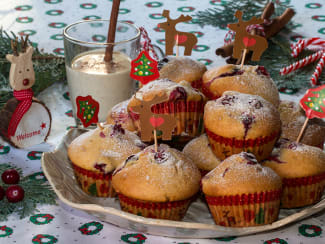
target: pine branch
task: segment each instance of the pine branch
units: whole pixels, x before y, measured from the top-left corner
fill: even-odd
[[[54,192],[48,182],[43,180],[33,179],[29,176],[22,177],[20,181],[18,185],[19,185],[24,189],[25,193],[24,199],[20,202],[15,203],[11,203],[5,198],[0,201],[0,221],[4,221],[7,220],[8,216],[13,213],[16,213],[21,219],[40,211],[37,208],[37,204],[56,204],[56,196]],[[20,176],[22,176],[22,170],[15,166],[11,164],[0,164],[0,175],[7,169],[15,169],[19,172]],[[9,185],[1,183],[0,185],[6,189]]]
[[[35,74],[35,83],[32,88],[36,97],[41,91],[42,91],[56,82],[60,82],[65,81],[66,77],[65,70],[65,65],[64,58],[56,56],[52,54],[44,53],[42,52],[36,47],[33,54],[33,63]],[[5,58],[6,54],[11,54],[12,52],[10,42],[16,38],[16,35],[12,32],[9,34],[1,29],[0,30],[0,110],[8,99],[12,98],[12,90],[9,84],[9,80],[10,62]],[[18,48],[18,52],[22,48],[19,43]]]
[[[250,19],[254,16],[261,16],[261,15],[266,4],[270,2],[270,0],[240,0],[236,1],[228,1],[219,6],[202,11],[198,11],[193,17],[197,19],[197,22],[200,26],[211,25],[215,27],[219,27],[221,29],[225,29],[229,23],[233,23],[237,21],[234,15],[236,10],[240,10],[244,12],[243,20],[247,20]],[[274,1],[275,9],[273,17],[280,16],[286,9],[290,7],[290,0],[284,3],[279,1]],[[295,26],[291,23],[287,25],[287,29],[293,29]]]

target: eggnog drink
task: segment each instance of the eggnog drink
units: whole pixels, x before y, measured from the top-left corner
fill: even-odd
[[[133,81],[130,77],[131,61],[129,57],[120,52],[113,52],[113,63],[109,64],[104,61],[105,50],[99,51],[92,51],[83,53],[74,58],[70,67],[66,66],[67,76],[70,93],[70,97],[72,102],[74,115],[75,119],[78,111],[76,99],[81,96],[84,97],[91,96],[91,98],[99,103],[98,121],[101,122],[105,121],[109,110],[116,104],[129,98],[133,91]]]

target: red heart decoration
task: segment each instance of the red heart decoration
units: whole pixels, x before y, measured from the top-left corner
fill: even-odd
[[[254,38],[244,37],[243,40],[244,45],[247,47],[248,47],[252,46],[256,44],[256,40]]]
[[[150,120],[151,125],[156,128],[157,127],[158,127],[164,123],[164,119],[161,117],[155,118],[157,117],[151,117]]]
[[[187,36],[185,35],[176,35],[174,37],[177,42],[177,36],[178,36],[178,44],[186,42],[187,38]]]

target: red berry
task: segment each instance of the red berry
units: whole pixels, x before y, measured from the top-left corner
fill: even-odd
[[[5,189],[4,191],[3,187],[0,186],[0,200],[2,200],[4,198],[5,194]]]
[[[1,177],[3,182],[7,184],[17,184],[19,182],[20,178],[19,173],[18,174],[17,170],[13,169],[9,169],[5,171],[4,171]]]
[[[24,189],[21,187],[17,185],[12,185],[14,186],[9,186],[6,191],[6,196],[9,202],[15,203],[23,200],[24,196]]]

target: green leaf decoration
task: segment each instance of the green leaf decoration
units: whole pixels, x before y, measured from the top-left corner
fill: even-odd
[[[49,184],[46,182],[41,182],[30,177],[29,175],[22,177],[23,174],[21,169],[9,163],[10,164],[0,164],[0,176],[6,169],[16,169],[20,175],[21,179],[18,185],[24,189],[25,193],[24,199],[22,201],[15,203],[11,203],[5,198],[0,201],[0,221],[6,221],[9,215],[13,213],[17,214],[21,219],[31,215],[38,211],[37,204],[56,204],[56,195]],[[4,184],[3,182],[0,182],[1,186],[6,189],[9,185]]]
[[[96,183],[94,183],[90,185],[88,189],[89,193],[94,196],[97,196],[97,190]]]

